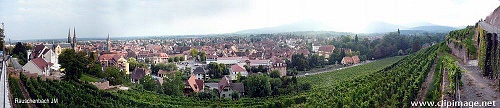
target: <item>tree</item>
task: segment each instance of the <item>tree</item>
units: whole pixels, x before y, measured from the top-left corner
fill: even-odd
[[[174,58],[174,62],[179,62],[180,60],[178,56],[175,56]]]
[[[421,49],[420,42],[417,40],[415,40],[412,45],[412,52],[416,52]]]
[[[125,77],[125,73],[118,68],[119,67],[114,66],[110,66],[106,68],[104,73],[105,73],[106,76],[111,86],[112,85],[118,85],[122,84],[125,80],[124,81]]]
[[[244,82],[245,87],[246,85],[248,95],[251,97],[263,97],[270,96],[272,92],[271,89],[271,85],[269,81],[270,78],[268,76],[262,75],[250,75]]]
[[[143,63],[138,62],[135,58],[131,57],[131,59],[130,57],[128,61],[129,65],[129,71],[131,72],[135,70],[135,68],[144,68],[146,65]]]
[[[163,81],[162,89],[163,93],[168,95],[177,96],[182,96],[183,94],[182,90],[184,87],[184,83],[182,81],[180,75],[182,74],[179,72],[174,73],[176,74],[167,74],[167,77],[163,79],[164,83]]]
[[[213,77],[216,78],[220,78],[225,75],[229,75],[229,72],[227,68],[224,64],[220,63],[222,64],[218,64],[214,62],[211,62],[211,63],[207,65],[207,69],[209,70],[209,74]]]
[[[13,55],[16,59],[17,57],[19,61],[19,64],[24,65],[26,62],[27,64],[27,50],[26,46],[21,43],[22,42],[17,42],[13,50]]]
[[[289,67],[294,68],[300,71],[302,71],[310,69],[310,65],[309,62],[306,57],[302,54],[296,54],[292,55],[291,65],[293,65]]]
[[[92,64],[89,69],[88,73],[91,75],[93,75],[99,78],[102,78],[106,77],[104,73],[102,72],[102,68],[101,64],[97,63],[93,64]]]
[[[145,76],[141,79],[140,83],[143,87],[145,90],[152,91],[156,91],[157,87],[157,84],[155,80],[151,75],[147,75]]]
[[[185,56],[181,56],[179,59],[181,60],[179,61],[185,61],[185,59],[186,61]]]
[[[194,48],[192,50],[191,48],[190,55],[193,57],[197,57],[198,53],[198,49]]]
[[[269,76],[272,78],[279,78],[281,76],[279,71],[278,70],[274,70],[270,72]]]
[[[232,99],[234,100],[238,100],[240,97],[239,93],[237,92],[239,91],[233,91],[231,95]]]
[[[169,57],[171,58],[168,58],[168,61],[169,63],[174,62],[174,58],[173,57]]]
[[[87,70],[88,61],[84,53],[78,53],[77,55],[73,49],[66,49],[62,51],[58,59],[60,65],[61,63],[61,68],[63,68],[65,72],[64,80],[78,80],[81,76],[83,72]]]
[[[358,37],[356,34],[355,37],[354,42],[357,43],[359,42]]]
[[[173,63],[169,63],[167,64],[163,63],[159,63],[157,64],[151,64],[152,75],[153,74],[157,74],[159,70],[172,71],[176,71],[177,69],[177,65],[176,65]]]
[[[201,62],[206,61],[206,53],[205,52],[201,52],[200,57],[200,61],[203,61]]]

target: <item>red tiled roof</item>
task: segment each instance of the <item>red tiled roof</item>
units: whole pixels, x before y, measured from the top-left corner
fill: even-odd
[[[193,75],[191,75],[191,76],[188,80],[187,82],[188,84],[194,92],[198,92],[204,89],[204,82],[203,80],[195,79],[197,78]]]
[[[242,66],[238,64],[233,65],[231,66],[231,70],[234,72],[246,72],[246,69]]]
[[[354,56],[352,57],[353,63],[359,63],[360,61],[360,60],[358,56]]]
[[[319,47],[318,51],[328,52],[332,52],[335,48],[335,46],[331,45],[324,45]]]
[[[231,86],[231,83],[230,83],[228,78],[224,76],[219,82],[218,84],[219,88],[219,92],[222,92],[223,88],[227,86]]]
[[[345,57],[341,60],[346,64],[353,63],[353,59],[350,57]]]
[[[33,59],[32,62],[41,70],[45,70],[43,69],[52,65],[52,63],[47,63],[43,58],[39,57],[40,58]]]

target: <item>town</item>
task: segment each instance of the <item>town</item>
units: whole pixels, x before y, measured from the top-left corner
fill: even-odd
[[[53,80],[70,79],[89,82],[102,90],[114,89],[127,90],[138,85],[148,91],[160,91],[165,87],[178,87],[176,94],[173,90],[163,92],[173,95],[181,94],[188,96],[205,93],[222,98],[238,98],[247,94],[247,90],[255,85],[245,85],[243,81],[251,81],[247,77],[252,74],[265,74],[272,78],[277,78],[283,81],[287,81],[291,78],[318,73],[316,68],[328,71],[362,63],[382,57],[382,55],[371,55],[367,47],[375,47],[376,42],[380,42],[381,38],[366,37],[359,37],[355,34],[345,34],[338,36],[311,36],[307,37],[291,34],[266,34],[246,36],[209,37],[195,38],[172,38],[166,37],[162,39],[133,39],[113,40],[109,33],[105,40],[91,40],[79,41],[76,29],[68,29],[68,40],[51,40],[23,43],[19,42],[14,45],[8,45],[7,49],[12,49],[13,61],[8,69],[33,78],[39,77]],[[409,48],[405,51],[393,52],[402,55],[410,54],[412,50],[428,47],[437,41],[430,38],[420,43],[415,43],[414,49]],[[310,83],[299,83],[300,90],[294,91],[308,90]],[[275,91],[271,95],[285,94],[286,92],[279,93],[277,84],[271,84]],[[250,97],[257,97],[270,95],[250,93]],[[334,42],[343,44],[336,44],[344,47],[335,46]],[[288,86],[282,86],[284,90]],[[174,79],[178,79],[176,84]]]

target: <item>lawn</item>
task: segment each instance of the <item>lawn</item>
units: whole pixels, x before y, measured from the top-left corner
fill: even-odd
[[[97,82],[98,80],[98,78],[96,78],[93,76],[85,74],[82,74],[81,78],[79,79],[82,81],[93,82]]]

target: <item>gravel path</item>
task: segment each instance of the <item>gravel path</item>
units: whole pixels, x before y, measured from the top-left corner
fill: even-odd
[[[465,101],[497,101],[497,106],[500,101],[500,94],[499,92],[495,90],[496,85],[493,82],[495,81],[482,77],[481,72],[481,70],[476,66],[477,62],[471,61],[473,62],[466,65],[460,64],[462,63],[457,63],[461,68],[466,70],[465,74],[464,72],[461,79],[464,84],[461,88],[461,99]]]

